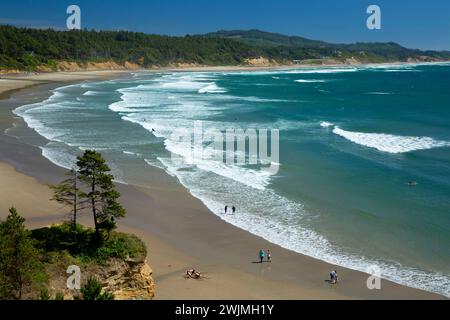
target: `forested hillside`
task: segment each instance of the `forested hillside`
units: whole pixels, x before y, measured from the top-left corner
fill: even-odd
[[[227,39],[210,38],[201,36],[171,37],[123,31],[60,31],[16,28],[8,26],[0,26],[0,67],[15,69],[32,69],[43,64],[53,66],[58,61],[94,62],[113,61],[120,63],[127,61],[136,63],[143,67],[154,65],[166,66],[170,63],[185,62],[209,65],[234,65],[243,63],[245,58],[258,57],[262,54],[262,50],[239,42]]]
[[[408,58],[422,60],[445,59],[450,59],[450,51],[424,51],[406,48],[394,42],[380,43],[361,42],[349,44],[344,44],[328,43],[323,41],[313,40],[297,36],[289,36],[281,34],[266,32],[258,30],[222,30],[212,33],[208,33],[207,36],[214,38],[232,39],[244,43],[257,46],[263,48],[274,57],[293,58],[296,56],[313,58],[330,57],[353,57],[360,60],[370,62],[397,61],[406,61]]]
[[[338,62],[344,62],[348,59],[361,62],[405,61],[411,58],[423,61],[450,59],[450,53],[446,52],[410,50],[393,43],[378,43],[334,44],[297,37],[292,37],[255,30],[245,31],[222,31],[210,34],[179,37],[164,36],[124,31],[93,31],[83,30],[64,31],[18,28],[10,26],[0,26],[0,69],[21,70],[35,70],[39,69],[56,70],[59,62],[91,63],[111,61],[119,64],[132,63],[139,67],[158,67],[179,64],[216,65],[246,65],[250,59],[261,58],[274,64],[288,64],[295,60],[317,60],[332,59]]]

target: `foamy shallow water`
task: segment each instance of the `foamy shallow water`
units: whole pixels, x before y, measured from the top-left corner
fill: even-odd
[[[383,152],[394,153],[403,153],[421,150],[425,150],[435,148],[446,147],[450,146],[450,141],[441,141],[428,137],[417,137],[399,136],[387,134],[372,133],[352,132],[344,130],[336,126],[333,130],[334,133],[347,139],[350,141],[360,145],[376,149]]]

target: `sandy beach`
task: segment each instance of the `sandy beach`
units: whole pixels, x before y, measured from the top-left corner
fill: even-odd
[[[127,211],[127,217],[119,222],[120,230],[135,233],[145,241],[149,250],[148,261],[152,268],[157,287],[156,299],[441,299],[445,297],[382,280],[382,290],[368,290],[366,284],[367,274],[335,266],[279,247],[225,222],[211,212],[197,199],[192,196],[177,180],[160,169],[153,168],[154,185],[145,187],[118,184],[118,188],[122,195],[121,200]],[[130,71],[91,71],[87,72],[67,72],[43,74],[4,76],[0,80],[0,200],[0,220],[6,217],[8,207],[14,205],[27,220],[28,227],[32,228],[59,222],[64,219],[65,209],[50,201],[51,193],[46,184],[61,181],[65,171],[43,157],[39,148],[46,140],[27,127],[25,123],[11,112],[16,106],[45,99],[50,89],[60,86],[64,83],[112,78],[129,75]],[[271,249],[274,263],[255,263],[260,248]],[[206,278],[201,280],[183,279],[184,272],[191,267],[203,272]],[[340,283],[334,286],[326,282],[329,272],[335,269],[339,271]],[[18,139],[8,133],[11,128],[20,131],[27,136],[27,141]],[[199,69],[205,71],[224,70],[218,67]],[[196,68],[183,70],[200,71]]]

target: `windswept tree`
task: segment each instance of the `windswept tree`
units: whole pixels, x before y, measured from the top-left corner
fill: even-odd
[[[33,246],[33,241],[28,230],[24,226],[25,219],[18,214],[15,208],[10,208],[10,213],[5,221],[0,223],[0,299],[21,299],[24,289],[28,286],[44,284],[45,280],[45,273],[42,266],[37,249]]]
[[[81,191],[78,184],[78,173],[75,169],[71,169],[67,174],[68,178],[57,185],[50,185],[50,187],[54,192],[52,199],[65,206],[69,206],[71,209],[71,222],[74,230],[76,230],[77,220],[78,213],[84,208],[86,200],[80,197]]]
[[[80,180],[87,184],[89,191],[81,193],[80,196],[88,201],[93,216],[96,235],[100,236],[102,230],[109,232],[116,227],[116,219],[125,216],[126,212],[118,201],[120,194],[115,189],[113,180],[113,176],[109,174],[110,170],[104,158],[99,153],[94,150],[86,150],[82,156],[77,157],[78,175]]]

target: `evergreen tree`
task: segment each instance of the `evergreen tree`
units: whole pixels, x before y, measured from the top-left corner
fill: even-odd
[[[115,189],[113,177],[110,173],[110,169],[101,155],[94,150],[86,150],[83,156],[78,157],[77,165],[79,169],[79,179],[87,184],[89,188],[89,192],[80,194],[81,197],[89,201],[89,206],[92,211],[96,235],[101,236],[100,230],[110,231],[116,227],[115,218],[124,217],[126,213],[124,209],[117,200],[121,196]]]
[[[29,232],[24,225],[25,219],[18,214],[15,208],[10,208],[10,213],[5,221],[0,223],[0,299],[21,299],[24,290],[26,286],[42,284],[45,280],[45,274],[43,271],[43,267],[39,260],[38,252],[35,248]]]
[[[67,173],[68,178],[57,185],[50,185],[50,188],[54,190],[54,195],[52,199],[63,205],[71,207],[71,222],[73,226],[73,230],[76,230],[77,218],[79,211],[84,208],[85,202],[80,196],[81,191],[78,186],[78,173],[74,168]]]

